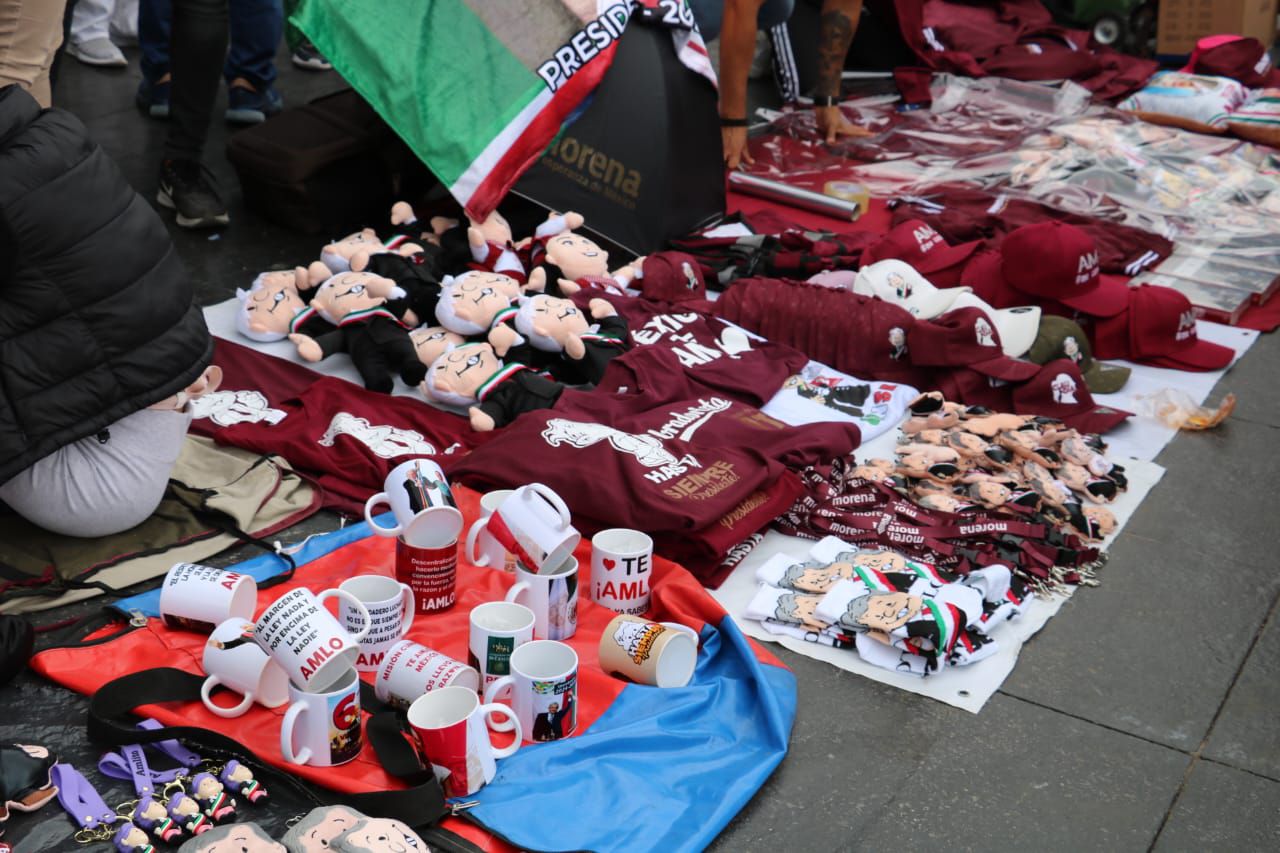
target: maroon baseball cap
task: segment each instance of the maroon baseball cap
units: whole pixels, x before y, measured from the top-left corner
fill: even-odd
[[[706,285],[702,270],[697,260],[684,252],[662,251],[647,256],[642,264],[643,276],[637,283],[646,298],[675,303],[696,300],[704,300],[706,296]]]
[[[978,307],[966,307],[947,312],[932,320],[917,320],[910,341],[912,363],[918,366],[968,367],[983,374],[1007,381],[1022,381],[1035,375],[1040,369],[1037,365],[1004,355],[995,323]]]
[[[982,243],[975,241],[951,247],[936,230],[922,220],[912,219],[898,224],[874,244],[864,250],[861,261],[863,266],[887,259],[894,259],[903,261],[925,276],[963,264]]]
[[[1127,288],[1121,281],[1101,278],[1097,244],[1085,231],[1070,224],[1057,221],[1047,221],[1020,227],[1008,235],[1001,245],[1002,261],[1001,270],[1008,283],[1018,290],[1096,316],[1111,316],[1123,310],[1127,304]]]
[[[1130,417],[1132,413],[1109,407],[1096,405],[1076,364],[1067,358],[1046,363],[1032,379],[1013,389],[1013,409],[1018,414],[1047,416],[1060,419],[1069,426],[1086,433],[1105,433]]]
[[[920,323],[905,309],[879,299],[834,291],[845,298],[845,312],[830,315],[842,318],[841,328],[848,331],[837,336],[842,340],[842,362],[831,366],[865,379],[884,379],[920,387],[929,387],[929,372],[921,370],[913,358],[910,341]]]
[[[1171,288],[1153,285],[1142,285],[1132,291],[1129,320],[1130,359],[1143,364],[1189,371],[1209,371],[1221,369],[1230,364],[1236,353],[1232,348],[1198,339],[1196,312],[1186,296]]]
[[[1275,70],[1266,47],[1258,39],[1250,37],[1239,37],[1204,48],[1197,44],[1186,67],[1180,70],[1194,73],[1232,78],[1251,88],[1257,88],[1280,85],[1280,74]]]
[[[982,406],[997,412],[1007,412],[1013,409],[1011,392],[1015,385],[978,372],[969,368],[958,368],[939,370],[935,376],[935,386],[947,400],[973,406]]]
[[[1016,289],[1005,279],[1002,268],[1003,259],[1001,253],[995,250],[984,250],[973,255],[967,263],[960,277],[959,284],[972,288],[974,293],[994,308],[1001,309],[1025,306],[1034,300]]]

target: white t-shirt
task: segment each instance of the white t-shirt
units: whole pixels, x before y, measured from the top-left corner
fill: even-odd
[[[864,443],[897,426],[905,417],[909,405],[920,393],[910,386],[889,382],[865,381],[811,360],[799,374],[791,378],[762,408],[763,412],[789,425],[795,426],[824,422],[848,422],[858,425]]]

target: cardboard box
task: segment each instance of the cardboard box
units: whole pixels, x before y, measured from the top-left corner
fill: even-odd
[[[1233,34],[1256,38],[1269,47],[1276,36],[1277,0],[1161,0],[1157,30],[1157,53],[1163,55],[1186,55],[1192,51],[1197,40],[1210,35]]]

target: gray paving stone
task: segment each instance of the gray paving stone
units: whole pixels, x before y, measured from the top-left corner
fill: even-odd
[[[1280,781],[1280,716],[1276,713],[1280,704],[1280,627],[1274,614],[1229,694],[1226,704],[1211,733],[1205,756],[1231,766],[1261,774]]]
[[[1280,383],[1276,383],[1274,372],[1276,363],[1280,363],[1280,337],[1275,334],[1262,334],[1246,354],[1221,380],[1209,399],[1216,403],[1226,392],[1233,392],[1238,396],[1234,416],[1244,419],[1280,427]]]
[[[788,756],[754,798],[712,845],[714,851],[845,850],[896,794],[896,781],[907,776],[926,761],[939,739],[974,719],[969,713],[838,670],[826,664],[770,646],[797,675],[799,704]],[[911,737],[903,737],[903,721],[910,721]]]
[[[1140,539],[1126,531],[1112,548],[1110,561],[1101,573],[1101,587],[1081,589],[1023,650],[1017,667],[1002,688],[1004,692],[1174,747],[1193,751],[1201,743],[1258,626],[1263,622],[1280,582],[1269,567],[1236,567],[1229,583],[1224,570],[1206,577],[1206,561],[1171,542]]]
[[[1272,781],[1206,761],[1200,761],[1196,765],[1183,792],[1174,805],[1170,819],[1158,838],[1155,850],[1164,853],[1180,851],[1230,851],[1237,853],[1248,851],[1272,851],[1280,849],[1280,783]]]
[[[892,763],[861,767],[854,778],[875,786],[894,785],[897,796],[883,808],[875,822],[839,847],[846,850],[1035,850],[1039,851],[1142,850],[1150,844],[1186,770],[1188,755],[1091,724],[1006,696],[995,696],[981,714],[953,724],[935,743],[924,763],[912,773]],[[914,736],[920,729],[913,724],[900,729],[899,740]]]
[[[1200,433],[1185,433],[1175,438],[1156,459],[1168,472],[1136,513],[1125,531],[1151,539],[1165,541],[1190,554],[1199,554],[1209,566],[1223,566],[1233,576],[1240,565],[1273,566],[1280,538],[1275,507],[1258,487],[1280,478],[1280,455],[1274,451],[1280,439],[1279,428],[1241,420],[1230,420],[1216,430]]]

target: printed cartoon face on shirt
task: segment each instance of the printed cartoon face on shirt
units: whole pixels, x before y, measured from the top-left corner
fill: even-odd
[[[325,281],[316,292],[311,304],[332,322],[338,323],[353,313],[379,307],[385,303],[385,298],[374,293],[388,294],[396,285],[391,280],[366,272],[345,272],[336,274]]]
[[[819,630],[826,628],[826,624],[815,616],[815,611],[823,596],[792,593],[786,593],[778,598],[773,618],[779,621],[804,625]]]
[[[627,433],[602,424],[556,418],[548,420],[542,434],[547,443],[555,448],[565,443],[578,448],[585,448],[606,440],[616,451],[633,456],[639,463],[648,468],[658,468],[674,465],[681,461],[668,451],[659,440],[651,436]]]
[[[853,558],[853,564],[862,567],[882,572],[903,572],[907,566],[903,555],[889,551],[871,551],[856,554]]]
[[[841,624],[850,628],[861,628],[873,635],[887,635],[919,614],[923,605],[923,599],[901,592],[873,592],[853,599],[840,619]]]
[[[558,266],[568,279],[574,280],[587,276],[603,276],[608,274],[608,253],[593,241],[586,237],[569,232],[565,232],[550,239],[546,245],[546,257],[548,261]]]
[[[823,564],[811,562],[789,566],[778,584],[783,587],[809,593],[822,594],[828,592],[839,580],[856,580],[856,574],[851,560],[838,560],[829,564]]]
[[[428,367],[441,355],[445,352],[449,345],[459,346],[465,343],[465,338],[440,326],[418,328],[410,332],[410,337],[414,345],[419,360]]]

